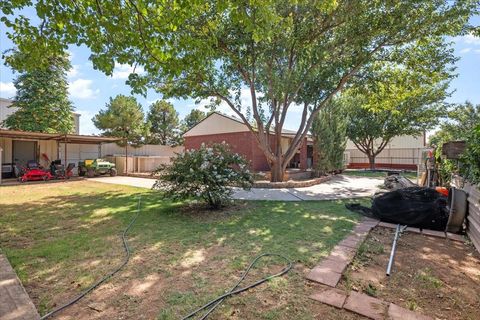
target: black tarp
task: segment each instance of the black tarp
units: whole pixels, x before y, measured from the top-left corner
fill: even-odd
[[[346,207],[351,210],[366,216],[373,217],[385,222],[427,229],[444,231],[448,221],[449,214],[447,206],[447,198],[433,189],[421,187],[409,187],[385,193],[373,198],[372,207],[368,208],[357,204],[347,204]]]

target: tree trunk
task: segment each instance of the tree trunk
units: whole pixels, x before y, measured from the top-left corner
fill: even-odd
[[[280,160],[274,161],[271,167],[271,177],[270,181],[273,182],[282,182],[284,177],[284,169],[282,164]]]
[[[368,155],[369,162],[370,168],[370,170],[375,170],[375,156],[373,155]]]

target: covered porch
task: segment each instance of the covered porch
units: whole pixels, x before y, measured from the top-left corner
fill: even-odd
[[[101,150],[102,143],[109,143],[119,141],[119,139],[110,137],[69,134],[58,134],[9,130],[0,129],[0,185],[3,179],[14,178],[14,164],[19,163],[25,164],[29,161],[34,160],[42,166],[48,168],[51,161],[59,159],[65,166],[71,163],[75,164],[74,174],[77,173],[78,162],[87,159],[93,159],[102,157]]]

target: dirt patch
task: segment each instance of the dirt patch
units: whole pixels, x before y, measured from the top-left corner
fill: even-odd
[[[391,248],[391,244],[395,230],[377,227],[370,234],[365,242],[360,248],[354,261],[344,274],[339,285],[341,289],[359,291],[396,304],[408,309],[439,319],[478,319],[480,307],[480,256],[472,246],[463,243],[406,232],[398,243],[393,272],[389,278],[385,274]]]

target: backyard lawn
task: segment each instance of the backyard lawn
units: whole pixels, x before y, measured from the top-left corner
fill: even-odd
[[[275,279],[257,288],[227,300],[212,315],[210,319],[313,319],[321,313],[323,319],[334,319],[340,316],[335,309],[312,301],[308,297],[314,287],[304,279],[304,274],[334,247],[350,230],[359,218],[345,209],[343,201],[301,202],[238,202],[227,210],[211,212],[200,209],[192,203],[174,203],[161,199],[159,193],[144,189],[85,181],[74,181],[65,183],[40,184],[0,187],[0,248],[10,261],[41,314],[67,301],[121,263],[124,255],[120,235],[135,213],[138,195],[142,198],[141,214],[128,235],[133,256],[126,268],[77,304],[59,314],[62,319],[177,319],[222,293],[234,284],[248,264],[257,255],[264,252],[280,253],[295,261],[294,269],[284,277]],[[283,262],[273,259],[267,263],[260,264],[247,279],[247,283],[283,268]]]

